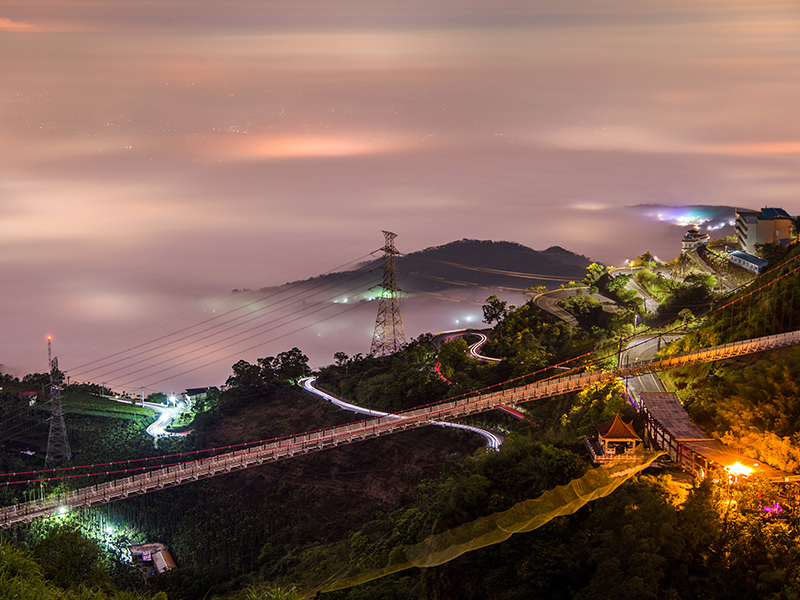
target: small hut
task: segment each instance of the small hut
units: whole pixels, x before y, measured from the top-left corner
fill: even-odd
[[[21,398],[26,401],[27,401],[29,406],[33,406],[37,402],[38,398],[38,393],[31,391],[25,391],[20,394]]]
[[[612,420],[604,423],[594,423],[598,436],[591,438],[586,437],[586,444],[595,463],[604,463],[623,460],[632,460],[638,446],[642,441],[630,423],[625,423],[617,413]]]
[[[133,563],[141,570],[145,578],[155,574],[175,569],[176,565],[165,545],[158,543],[152,543],[148,544],[130,546],[129,549]]]

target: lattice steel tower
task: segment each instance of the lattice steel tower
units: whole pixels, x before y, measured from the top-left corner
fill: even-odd
[[[50,368],[50,381],[51,413],[46,460],[46,464],[65,464],[72,458],[61,404],[61,395],[62,375],[58,368],[58,358],[52,358],[51,345],[51,336],[48,336],[48,360]]]
[[[383,276],[382,289],[376,322],[370,353],[374,356],[385,356],[400,350],[405,343],[404,333],[398,295],[399,289],[396,283],[396,275],[395,256],[400,254],[394,246],[394,240],[397,236],[393,232],[383,231],[385,238],[385,245],[381,249],[384,253]]]

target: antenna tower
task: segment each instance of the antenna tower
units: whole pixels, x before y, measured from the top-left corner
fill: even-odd
[[[400,254],[394,246],[394,240],[397,236],[393,232],[383,231],[385,238],[385,245],[381,249],[384,253],[383,276],[383,282],[375,328],[370,353],[376,357],[388,355],[400,350],[405,343],[404,333],[398,295],[399,289],[396,283],[396,274],[395,257]]]
[[[50,368],[50,381],[51,411],[46,460],[46,464],[65,464],[72,458],[61,404],[61,395],[62,375],[58,368],[58,358],[52,358],[51,343],[52,337],[48,335],[48,361]]]

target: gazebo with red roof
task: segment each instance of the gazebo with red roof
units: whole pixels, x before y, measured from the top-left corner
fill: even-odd
[[[604,423],[594,424],[598,434],[596,439],[587,438],[586,442],[595,463],[601,463],[619,460],[632,460],[637,447],[642,441],[630,423],[625,423],[617,413],[612,420]]]

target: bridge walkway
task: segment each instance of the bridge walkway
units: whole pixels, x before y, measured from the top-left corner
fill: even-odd
[[[769,481],[777,482],[800,481],[800,475],[794,475],[758,462],[735,451],[723,443],[707,434],[693,424],[676,394],[665,392],[641,392],[639,409],[644,418],[646,435],[650,441],[667,452],[674,461],[690,473],[702,478],[712,471],[724,469],[737,463],[752,470],[752,474]]]
[[[86,508],[225,473],[334,447],[429,424],[432,420],[447,420],[487,411],[509,404],[516,404],[576,391],[623,377],[693,365],[800,343],[800,331],[786,333],[737,342],[667,357],[641,361],[609,371],[588,371],[545,380],[516,388],[443,402],[390,415],[255,444],[244,449],[207,458],[158,468],[144,473],[74,490],[52,497],[0,508],[0,529],[75,509]]]

